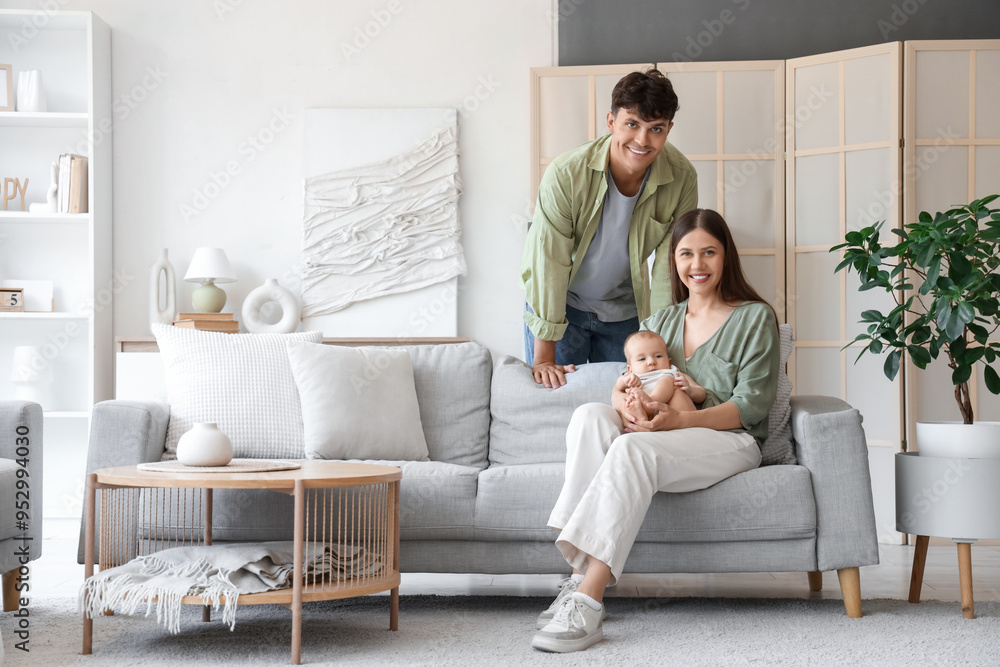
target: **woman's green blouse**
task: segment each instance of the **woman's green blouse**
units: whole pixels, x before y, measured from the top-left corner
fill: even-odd
[[[763,303],[745,302],[736,308],[718,330],[686,360],[684,356],[684,325],[687,305],[686,301],[657,312],[642,322],[640,328],[659,333],[666,343],[673,364],[706,389],[707,397],[698,409],[710,407],[730,401],[738,408],[743,429],[731,429],[747,432],[763,443],[768,433],[768,416],[775,399],[779,367],[779,339],[776,321],[771,309]]]

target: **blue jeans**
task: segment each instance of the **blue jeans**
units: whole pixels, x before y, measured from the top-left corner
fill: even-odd
[[[637,317],[618,322],[601,322],[594,313],[579,310],[567,305],[566,312],[568,326],[563,338],[556,343],[556,364],[560,365],[610,361],[626,362],[623,350],[624,341],[632,333],[639,329],[639,321]],[[534,336],[525,323],[524,329],[525,361],[531,366],[534,356]],[[530,307],[526,306],[526,311],[532,312]]]

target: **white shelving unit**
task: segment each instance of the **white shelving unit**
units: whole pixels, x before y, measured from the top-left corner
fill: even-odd
[[[29,179],[25,204],[44,202],[50,182],[50,165],[68,151],[88,156],[88,214],[33,214],[16,210],[0,211],[0,278],[53,281],[53,312],[0,313],[0,397],[13,398],[17,388],[11,380],[13,348],[19,345],[40,345],[53,370],[54,381],[45,389],[45,517],[79,517],[91,406],[112,397],[113,360],[112,178],[111,34],[108,25],[90,11],[0,10],[0,63],[12,65],[15,87],[19,71],[40,69],[48,112],[0,112],[0,178]],[[7,205],[20,208],[20,197]]]

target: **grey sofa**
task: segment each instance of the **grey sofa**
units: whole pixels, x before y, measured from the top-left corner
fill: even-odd
[[[422,422],[431,461],[390,462],[402,468],[400,568],[404,572],[501,573],[563,573],[569,570],[553,543],[556,534],[545,525],[564,478],[565,430],[575,406],[591,401],[609,402],[614,379],[624,370],[624,364],[590,364],[567,376],[567,386],[547,390],[533,383],[528,366],[508,356],[493,364],[488,349],[473,342],[464,344],[409,347]],[[793,397],[791,424],[797,465],[769,465],[733,477],[702,491],[682,494],[656,494],[626,566],[625,572],[680,573],[801,571],[812,573],[808,582],[816,590],[819,571],[838,570],[849,616],[861,616],[858,567],[879,562],[865,440],[859,413],[839,399],[814,396]],[[87,470],[160,460],[170,408],[159,402],[108,401],[94,407]],[[215,541],[291,539],[291,498],[262,491],[215,492],[213,532]]]
[[[43,410],[37,403],[19,400],[0,400],[0,570],[3,574],[3,611],[18,611],[21,597],[31,584],[27,567],[30,562],[40,557],[42,552],[43,462]]]

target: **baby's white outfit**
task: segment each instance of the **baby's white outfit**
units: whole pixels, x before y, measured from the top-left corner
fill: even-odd
[[[669,377],[673,379],[677,379],[679,371],[676,366],[672,366],[668,369],[659,369],[637,375],[642,384],[642,388],[645,393],[649,394],[658,381],[665,377]]]

